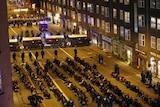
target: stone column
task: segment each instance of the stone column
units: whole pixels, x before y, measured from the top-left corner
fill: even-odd
[[[11,69],[10,58],[9,40],[8,31],[8,26],[7,9],[7,0],[0,0],[0,68],[1,72],[2,86],[3,92],[4,93],[0,94],[0,107],[13,107],[13,103],[12,86]]]

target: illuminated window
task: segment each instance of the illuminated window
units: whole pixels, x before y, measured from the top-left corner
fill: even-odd
[[[83,22],[86,22],[86,14],[83,14]]]
[[[125,12],[125,18],[124,16],[125,20],[126,23],[130,23],[130,12]]]
[[[145,27],[145,16],[143,15],[139,15],[138,18],[138,23],[140,27]]]
[[[130,0],[124,0],[124,5],[129,5],[130,4]]]
[[[105,21],[103,19],[101,23],[102,26],[101,26],[104,31],[105,28]]]
[[[124,34],[124,27],[122,26],[120,26],[120,36],[122,36],[123,38]]]
[[[96,5],[96,13],[99,14],[99,5]]]
[[[119,0],[120,3],[123,3],[123,0]]]
[[[160,9],[160,0],[156,0],[156,8],[159,9]]]
[[[145,7],[145,0],[138,0],[138,7],[143,8]]]
[[[114,26],[113,30],[114,28],[114,34],[117,34],[117,31],[118,29],[116,24],[114,24],[113,28]]]
[[[104,11],[104,6],[101,6],[101,15],[104,15],[105,11],[104,13],[105,9]]]
[[[81,22],[82,18],[81,20],[81,13],[78,13],[78,22]]]
[[[100,27],[100,19],[97,18],[97,27]]]
[[[77,8],[80,9],[81,9],[81,5],[80,1],[77,1]]]
[[[123,10],[120,10],[120,20],[123,20],[124,14],[123,15]]]
[[[151,28],[156,28],[156,18],[155,17],[151,17]]]
[[[109,17],[109,7],[105,7],[105,17]]]
[[[125,40],[131,41],[129,40],[131,40],[131,34],[130,29],[125,29]]]
[[[157,50],[160,51],[160,38],[157,38]]]
[[[86,4],[87,3],[83,2],[83,10],[87,9],[86,8]]]
[[[110,33],[110,23],[109,22],[105,22],[105,32]]]
[[[113,18],[116,18],[117,16],[117,9],[113,8]]]
[[[139,46],[145,46],[145,34],[139,33],[138,37],[139,41],[138,39],[139,43]]]
[[[151,37],[151,48],[156,49],[156,37],[152,36]]]
[[[155,0],[150,0],[150,8],[155,8],[156,3]]]
[[[157,18],[157,29],[160,30],[160,18]]]

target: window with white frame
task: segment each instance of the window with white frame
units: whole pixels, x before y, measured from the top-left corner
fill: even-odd
[[[118,32],[117,33],[118,29],[116,24],[113,25],[113,30],[114,34],[117,34]]]
[[[73,19],[75,19],[75,11],[71,11],[72,20]]]
[[[104,2],[109,2],[109,0],[104,0]]]
[[[125,13],[124,17],[125,15],[124,19],[125,17],[125,22],[128,23],[130,23],[130,12],[125,12]]]
[[[124,27],[122,26],[120,26],[120,36],[124,37]]]
[[[102,20],[101,24],[102,26],[103,31],[105,28],[105,22],[106,21]]]
[[[129,5],[130,4],[130,0],[124,0],[124,5]]]
[[[145,0],[138,0],[138,7],[140,8],[144,8],[145,6]]]
[[[105,17],[109,17],[109,7],[105,7]]]
[[[97,27],[100,27],[100,19],[98,17],[96,23],[97,21]]]
[[[150,8],[155,8],[156,4],[155,0],[150,0]]]
[[[91,26],[94,26],[94,17],[90,17],[91,22]]]
[[[62,3],[64,5],[66,5],[66,0],[63,0]]]
[[[123,15],[123,10],[120,10],[120,20],[123,20],[124,14]]]
[[[90,13],[93,13],[94,11],[94,5],[92,4],[90,4],[91,8],[90,6]]]
[[[138,23],[140,27],[145,27],[145,16],[143,15],[138,15]]]
[[[101,6],[101,15],[104,15],[105,11],[104,6]]]
[[[63,8],[63,15],[66,16],[67,14],[66,8]]]
[[[58,0],[58,3],[61,4],[61,0]]]
[[[70,6],[73,7],[74,7],[74,3],[73,0],[70,0]]]
[[[110,33],[110,23],[109,22],[105,22],[105,32]]]
[[[99,14],[99,5],[96,5],[96,13]]]
[[[86,8],[86,4],[87,3],[83,2],[83,10],[87,9]]]
[[[131,39],[131,34],[130,29],[126,29],[125,27],[125,40],[126,40],[130,41]]]
[[[77,1],[77,8],[80,9],[81,9],[81,2],[79,1]]]
[[[156,49],[156,37],[152,36],[151,37],[151,48]]]
[[[88,14],[88,25],[89,23],[92,27],[91,22],[91,18]]]
[[[156,18],[155,17],[151,17],[151,28],[156,28]]]
[[[156,8],[159,9],[160,9],[160,0],[156,0]]]
[[[160,30],[160,18],[157,18],[157,30]]]
[[[71,16],[69,15],[71,14],[69,9],[67,9],[67,16]]]
[[[86,22],[86,14],[83,14],[83,22]]]
[[[90,3],[87,3],[87,11],[90,11],[91,5]]]
[[[145,46],[145,34],[139,33],[138,37],[139,41],[138,39],[139,43],[139,46]]]
[[[117,16],[117,9],[113,8],[113,18],[116,18]]]
[[[157,38],[157,50],[160,51],[160,38]]]
[[[123,3],[123,0],[119,0],[120,3]]]
[[[78,22],[81,22],[82,18],[81,20],[81,13],[78,13]]]

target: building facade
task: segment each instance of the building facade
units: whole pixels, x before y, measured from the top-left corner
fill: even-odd
[[[160,14],[156,14],[160,12],[160,0],[41,0],[40,3],[41,10],[43,10],[48,17],[50,17],[55,24],[58,24],[63,27],[70,31],[76,31],[76,33],[87,34],[90,38],[93,44],[105,51],[109,52],[121,59],[125,61],[128,65],[132,65],[140,69],[149,67],[147,66],[151,64],[152,71],[156,76],[160,76],[160,60],[159,62],[160,56],[160,40],[159,36],[160,32]]]

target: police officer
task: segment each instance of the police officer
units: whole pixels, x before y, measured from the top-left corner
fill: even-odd
[[[16,61],[16,54],[15,51],[12,55],[14,62]]]
[[[37,60],[39,55],[37,51],[35,53],[36,60]]]
[[[43,49],[41,52],[42,60],[44,58],[44,54],[45,54]]]
[[[75,57],[77,57],[77,49],[75,47],[74,52]]]
[[[55,48],[54,53],[55,57],[57,57],[58,53],[58,52]]]
[[[32,55],[31,50],[29,53],[29,57],[32,62]]]

